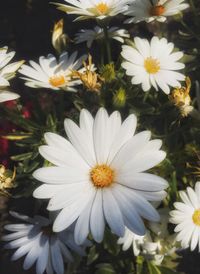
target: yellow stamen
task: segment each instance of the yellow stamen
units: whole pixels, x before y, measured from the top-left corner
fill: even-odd
[[[66,80],[64,76],[62,75],[58,75],[60,76],[54,76],[50,77],[49,82],[52,86],[56,87],[60,87],[66,84]]]
[[[144,62],[144,66],[146,70],[149,74],[156,74],[160,69],[160,64],[158,60],[151,57],[148,57]]]
[[[158,5],[156,6],[152,6],[150,10],[150,15],[155,16],[161,16],[165,11],[165,7],[162,5]]]
[[[192,216],[193,221],[195,225],[200,226],[200,209],[196,210],[195,210],[193,215]]]
[[[90,173],[90,177],[94,186],[99,188],[108,187],[112,184],[113,184],[114,180],[115,174],[114,170],[112,169],[108,166],[104,164],[102,165],[98,165],[93,168]]]
[[[108,12],[109,8],[107,4],[103,2],[99,3],[97,6],[96,4],[96,8],[99,13],[104,15]]]

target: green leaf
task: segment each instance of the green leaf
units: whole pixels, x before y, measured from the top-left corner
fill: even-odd
[[[94,246],[90,248],[87,259],[87,265],[89,265],[93,263],[95,261],[96,261],[99,256],[99,255],[96,250],[96,247]]]
[[[100,268],[94,273],[97,274],[116,274],[116,273],[111,264],[103,263],[101,264],[100,264],[96,267]]]

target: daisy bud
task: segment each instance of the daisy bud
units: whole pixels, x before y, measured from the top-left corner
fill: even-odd
[[[66,48],[69,41],[70,43],[70,40],[67,34],[63,33],[64,31],[64,20],[62,19],[55,23],[52,36],[52,44],[55,49],[58,53],[62,53]]]
[[[117,90],[113,97],[113,105],[118,108],[121,108],[125,106],[127,97],[126,96],[126,92],[123,88],[119,88],[121,89]]]
[[[109,63],[111,64],[107,64],[102,67],[101,71],[101,75],[104,79],[106,83],[110,83],[114,80],[116,76],[114,63]]]

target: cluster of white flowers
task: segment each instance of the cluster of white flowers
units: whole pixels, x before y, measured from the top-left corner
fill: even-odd
[[[64,120],[64,127],[68,139],[47,131],[44,136],[46,144],[38,148],[43,158],[52,164],[51,166],[38,168],[33,174],[34,178],[43,183],[34,191],[33,196],[38,199],[49,199],[48,211],[58,212],[53,219],[36,216],[32,218],[15,213],[11,214],[27,223],[23,224],[12,224],[5,227],[11,233],[2,238],[6,241],[10,241],[5,248],[17,249],[12,258],[14,260],[26,255],[23,267],[28,270],[35,262],[37,274],[57,272],[59,274],[64,274],[64,262],[73,260],[69,248],[82,255],[84,247],[88,245],[87,237],[90,233],[97,243],[103,241],[106,224],[113,233],[120,237],[118,243],[123,245],[123,250],[127,250],[132,244],[135,257],[140,254],[160,265],[164,257],[175,252],[174,235],[171,239],[167,229],[168,219],[165,214],[161,212],[161,224],[154,224],[160,221],[160,216],[153,203],[162,201],[166,196],[167,181],[159,176],[146,172],[162,162],[167,154],[161,150],[162,141],[158,139],[151,140],[151,132],[146,130],[136,134],[137,120],[135,114],[130,114],[123,122],[120,114],[117,110],[110,115],[104,108],[100,108],[94,119],[89,111],[82,109],[80,114],[79,126],[69,119]],[[157,92],[160,88],[165,94],[170,94],[170,87],[181,87],[181,81],[185,81],[185,75],[177,71],[183,70],[185,66],[182,62],[183,53],[175,50],[175,45],[166,39],[155,36],[150,41],[137,37],[124,43],[130,36],[127,30],[114,27],[109,28],[105,23],[108,18],[121,14],[130,17],[124,22],[128,23],[144,21],[149,22],[156,20],[160,22],[166,21],[166,17],[178,14],[189,6],[184,0],[135,0],[131,2],[127,0],[65,0],[66,4],[56,4],[60,10],[79,16],[76,20],[91,18],[97,19],[98,26],[93,29],[81,30],[75,37],[75,44],[86,42],[89,49],[95,40],[114,39],[123,44],[121,54],[123,60],[121,66],[130,77],[133,85],[141,85],[144,92],[148,91],[153,87]],[[94,65],[88,70],[85,64],[86,56],[78,57],[78,51],[71,54],[67,52],[61,53],[58,59],[51,54],[39,58],[39,63],[30,60],[28,65],[22,65],[23,62],[8,64],[15,54],[14,52],[7,53],[7,48],[2,48],[0,52],[0,102],[18,98],[18,95],[7,91],[9,84],[8,80],[14,77],[18,68],[27,86],[33,88],[43,88],[76,92],[81,80],[75,77],[74,70],[77,75],[95,71]],[[195,191],[190,188],[179,194],[184,203],[175,203],[176,210],[171,212],[171,222],[176,224],[177,239],[185,249],[190,246],[193,251],[198,244],[200,248],[200,183],[196,183]],[[149,221],[149,228],[146,232],[144,220]]]

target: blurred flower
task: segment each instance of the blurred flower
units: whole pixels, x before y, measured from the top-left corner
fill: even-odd
[[[9,195],[9,192],[7,190],[15,187],[15,183],[14,182],[16,176],[16,172],[15,168],[13,172],[10,172],[12,171],[6,169],[5,166],[1,165],[0,166],[0,193],[2,193],[6,195]]]
[[[176,71],[182,69],[186,66],[184,64],[177,61],[183,57],[183,53],[179,51],[172,53],[174,48],[174,44],[168,42],[165,38],[159,39],[158,37],[154,36],[149,43],[146,39],[142,39],[138,37],[134,38],[135,47],[126,45],[122,46],[122,52],[121,54],[125,60],[122,64],[122,67],[125,69],[128,76],[132,76],[132,84],[141,84],[143,91],[149,91],[152,85],[157,91],[159,87],[164,93],[169,94],[170,92],[170,86],[175,87],[179,87],[181,86],[179,81],[184,81],[186,76]]]
[[[113,97],[113,105],[118,108],[124,107],[126,103],[126,100],[127,98],[125,89],[121,88],[120,89],[116,91]]]
[[[56,51],[60,54],[65,51],[68,44],[70,40],[67,34],[65,34],[63,29],[64,27],[64,20],[62,19],[55,23],[52,35],[52,44]]]
[[[86,56],[82,56],[81,58],[77,59],[77,52],[75,52],[70,56],[66,51],[60,55],[58,62],[53,55],[50,54],[46,57],[42,56],[39,60],[39,64],[33,61],[29,62],[31,66],[23,65],[19,72],[26,77],[20,77],[26,81],[26,85],[33,88],[49,88],[55,90],[62,90],[76,92],[75,86],[80,84],[82,82],[79,80],[74,80],[72,77],[72,70],[78,70],[82,67],[82,62],[85,60]]]
[[[78,33],[76,35],[75,39],[75,43],[78,44],[83,42],[87,42],[87,47],[90,48],[91,48],[92,44],[95,40],[103,40],[105,37],[103,28],[96,26],[93,30],[91,29],[83,29]],[[119,29],[116,27],[110,27],[112,28],[108,28],[108,36],[110,39],[114,39],[120,42],[120,43],[124,43],[124,38],[129,38],[130,36],[128,32],[124,29]]]
[[[115,16],[127,10],[128,6],[127,7],[127,2],[129,2],[129,0],[97,0],[93,1],[85,0],[76,0],[78,1],[70,0],[63,0],[66,2],[72,5],[68,5],[57,3],[54,4],[58,6],[58,9],[70,14],[81,15],[75,20],[81,20],[91,18],[95,18],[101,20],[106,19],[104,18]]]
[[[4,48],[0,48],[0,103],[12,100],[14,100],[20,97],[19,95],[8,90],[7,91],[8,88],[6,87],[10,86],[9,80],[10,80],[15,77],[16,73],[16,72],[21,66],[24,62],[24,61],[15,62],[10,64],[8,64],[14,56],[15,55],[15,51],[7,53],[8,49],[8,47],[2,47]]]
[[[101,68],[100,73],[106,83],[110,83],[115,79],[116,75],[115,71],[115,67],[114,63],[108,63],[110,64],[103,65]]]
[[[100,75],[95,72],[95,68],[92,62],[92,57],[93,56],[89,55],[88,60],[88,64],[85,63],[87,62],[83,62],[84,67],[85,69],[83,72],[79,71],[73,71],[72,73],[72,77],[76,79],[80,79],[83,84],[86,88],[87,90],[92,91],[99,92],[101,88],[103,80],[103,79]]]
[[[13,212],[9,213],[14,217],[20,219],[25,223],[17,224],[10,224],[5,226],[5,229],[12,233],[2,237],[2,240],[10,242],[4,248],[11,249],[17,249],[13,255],[12,258],[13,261],[17,260],[25,255],[26,255],[23,266],[23,270],[28,270],[36,263],[36,274],[42,274],[46,271],[47,274],[57,273],[64,274],[64,262],[70,262],[74,260],[69,249],[76,252],[81,255],[84,255],[84,251],[82,247],[76,245],[73,238],[73,232],[69,230],[66,230],[56,234],[52,230],[52,220],[38,215],[32,218]]]
[[[132,17],[125,21],[125,23],[140,22],[142,21],[151,22],[155,20],[162,22],[166,21],[166,17],[175,15],[179,13],[183,10],[189,7],[189,5],[185,3],[185,0],[134,0],[130,5],[128,9],[123,13],[126,15]]]
[[[164,189],[168,186],[167,182],[161,177],[143,172],[158,164],[165,158],[166,153],[160,149],[162,144],[160,140],[150,140],[151,134],[149,131],[144,131],[138,134],[134,135],[136,129],[137,121],[136,117],[132,113],[122,124],[120,112],[115,111],[109,117],[107,112],[104,108],[100,108],[96,115],[95,120],[87,110],[83,109],[80,114],[80,128],[71,119],[66,119],[64,123],[66,132],[70,142],[58,135],[53,133],[46,133],[45,138],[47,145],[39,147],[39,151],[41,155],[55,166],[51,167],[44,167],[35,171],[33,175],[36,179],[44,183],[34,191],[34,197],[41,199],[50,199],[48,207],[49,211],[61,210],[53,225],[53,231],[61,231],[77,220],[75,227],[75,240],[78,244],[82,243],[90,231],[95,241],[101,242],[104,235],[105,223],[106,221],[113,232],[120,237],[124,236],[126,226],[135,233],[141,235],[145,235],[145,228],[142,218],[153,221],[159,221],[159,216],[156,210],[148,201],[161,201],[166,195]]]
[[[195,183],[195,189],[194,191],[191,187],[187,187],[186,193],[185,191],[180,191],[180,197],[182,201],[183,202],[178,202],[174,203],[175,210],[171,211],[170,213],[171,217],[170,221],[175,224],[176,224],[175,230],[178,234],[177,235],[176,240],[181,242],[181,247],[186,248],[190,247],[191,251],[192,251],[198,246],[200,252],[200,195],[200,182]]]
[[[191,90],[191,82],[189,77],[186,77],[186,87],[175,88],[169,96],[169,100],[178,108],[180,112],[183,117],[187,117],[194,108],[191,105],[190,88]]]
[[[142,255],[148,260],[152,260],[156,265],[160,265],[166,256],[175,256],[176,247],[175,244],[175,239],[174,235],[170,235],[168,231],[169,213],[169,209],[163,208],[158,210],[161,217],[160,223],[156,223],[150,222],[149,225],[150,229],[146,232],[145,236],[141,236],[137,235],[126,228],[125,235],[124,237],[119,239],[117,243],[123,245],[122,249],[125,251],[129,249],[132,245],[133,249],[134,256]]]

